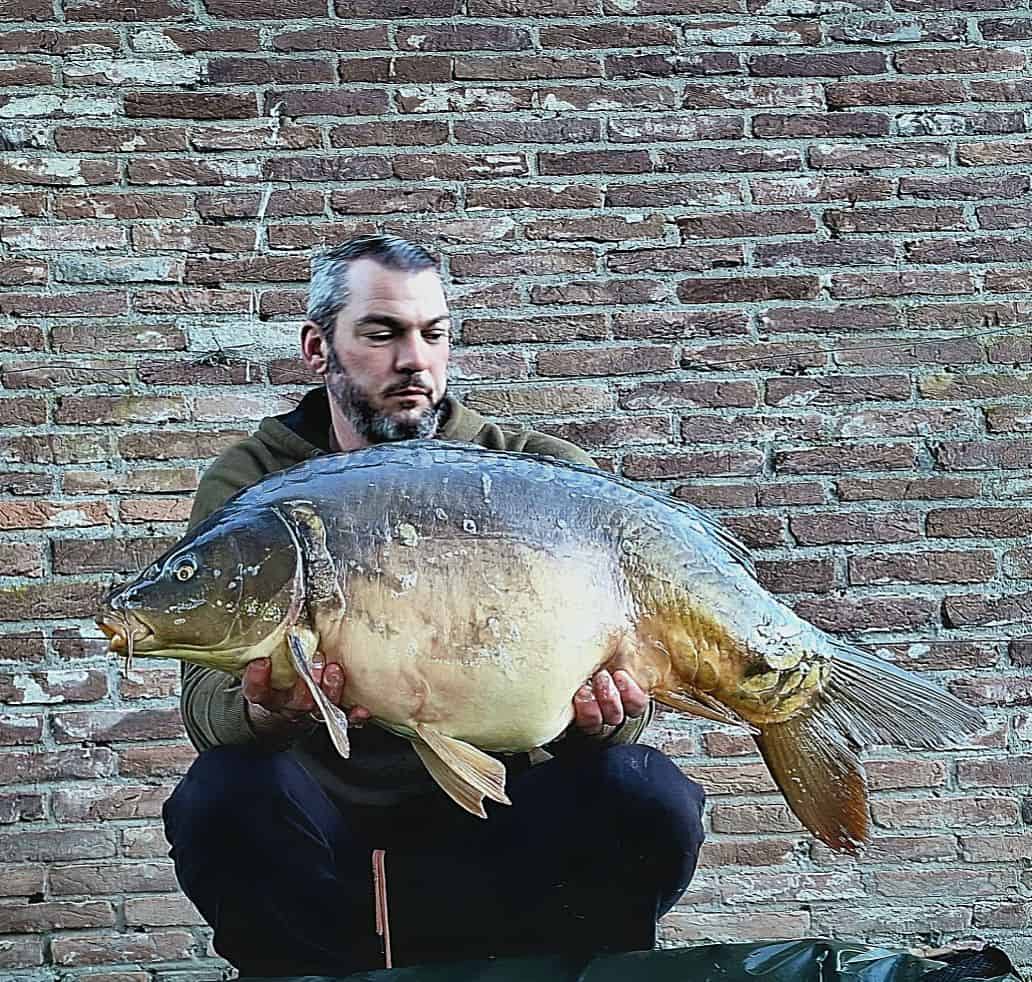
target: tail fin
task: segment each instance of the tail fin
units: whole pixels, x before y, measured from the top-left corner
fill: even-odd
[[[868,744],[899,745],[910,748],[941,748],[949,745],[953,737],[978,731],[986,722],[980,713],[934,684],[839,641],[831,640],[834,656],[827,687],[815,703],[786,722],[766,725],[755,739],[769,769],[794,813],[815,836],[837,851],[856,852],[867,839],[868,822],[866,784],[863,767],[853,748]]]
[[[862,765],[840,734],[832,728],[820,713],[807,712],[784,722],[765,726],[755,740],[770,771],[793,812],[811,833],[834,850],[855,853],[868,839],[867,787]]]
[[[842,642],[833,641],[833,661],[830,677],[819,709],[840,731],[856,744],[887,744],[919,749],[948,747],[956,737],[977,732],[987,724],[982,714],[933,683]]]

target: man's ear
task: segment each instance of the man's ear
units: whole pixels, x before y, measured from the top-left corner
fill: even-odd
[[[301,349],[302,357],[309,370],[318,375],[322,375],[326,373],[328,363],[327,350],[327,344],[319,327],[313,321],[306,321],[301,328]]]

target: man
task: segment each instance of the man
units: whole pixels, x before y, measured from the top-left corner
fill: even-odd
[[[371,725],[353,733],[351,758],[340,759],[314,715],[313,699],[300,679],[288,692],[271,689],[268,659],[250,664],[241,680],[201,666],[185,666],[181,708],[192,743],[202,752],[167,803],[163,814],[180,884],[214,930],[214,947],[245,975],[345,974],[384,965],[376,930],[370,853],[386,849],[389,919],[396,965],[501,955],[652,948],[657,918],[679,898],[693,874],[701,839],[702,792],[660,753],[634,744],[652,713],[649,700],[628,674],[600,672],[574,696],[574,724],[547,750],[554,756],[532,767],[528,755],[504,756],[511,807],[491,807],[487,822],[468,815],[440,792],[406,741]],[[325,381],[288,414],[263,420],[257,433],[226,451],[201,480],[190,522],[196,525],[237,491],[271,473],[321,454],[353,451],[375,443],[430,437],[470,442],[494,449],[545,454],[590,466],[591,459],[571,444],[536,432],[492,425],[445,393],[450,339],[448,310],[434,258],[421,248],[394,237],[365,235],[314,259],[307,321],[302,330],[303,361]],[[316,678],[329,699],[339,706],[345,681],[338,664],[316,668]],[[370,715],[359,706],[348,712],[355,727]]]

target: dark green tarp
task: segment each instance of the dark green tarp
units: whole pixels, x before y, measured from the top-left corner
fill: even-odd
[[[944,960],[930,960],[899,951],[820,939],[790,941],[700,945],[686,948],[596,956],[590,959],[555,956],[455,962],[358,973],[347,976],[347,982],[917,982],[961,982],[965,979],[985,979],[994,982],[1015,982],[1020,978],[1000,949],[943,956]],[[343,982],[344,977],[294,976],[276,982]],[[256,977],[241,977],[240,982],[257,982]]]

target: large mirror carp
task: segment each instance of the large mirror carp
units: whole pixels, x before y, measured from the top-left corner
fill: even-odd
[[[793,812],[814,835],[836,850],[855,851],[868,836],[866,781],[856,749],[871,743],[936,748],[984,724],[978,713],[935,685],[828,635],[802,619],[760,586],[746,549],[706,514],[676,499],[594,469],[545,458],[434,440],[401,442],[316,459],[271,476],[236,495],[130,583],[109,594],[97,619],[113,652],[180,659],[239,675],[251,659],[271,658],[273,687],[289,689],[298,675],[307,681],[339,753],[348,756],[347,719],[314,682],[310,668],[315,651],[346,669],[345,706],[364,705],[382,727],[408,738],[438,784],[461,806],[484,817],[483,798],[506,803],[504,766],[486,752],[521,752],[548,744],[571,724],[573,693],[599,668],[627,670],[658,702],[686,713],[747,727]]]

